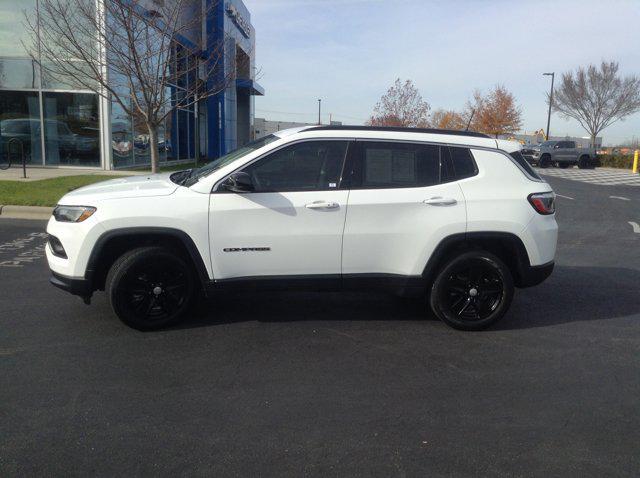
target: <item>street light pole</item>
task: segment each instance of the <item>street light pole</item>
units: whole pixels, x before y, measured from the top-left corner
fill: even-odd
[[[321,125],[321,99],[318,99],[318,125]]]
[[[552,72],[548,73],[543,73],[543,76],[551,76],[552,80],[551,83],[551,87],[549,100],[548,115],[546,134],[546,140],[549,140],[550,123],[551,111],[552,107],[553,97],[554,82],[555,72]]]

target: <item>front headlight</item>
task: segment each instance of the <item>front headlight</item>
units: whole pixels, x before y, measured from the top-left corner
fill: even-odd
[[[53,215],[57,222],[82,222],[88,218],[96,211],[96,207],[80,206],[59,206],[54,209]]]

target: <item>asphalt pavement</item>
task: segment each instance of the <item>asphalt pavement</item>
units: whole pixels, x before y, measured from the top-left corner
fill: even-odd
[[[637,476],[640,467],[640,237],[631,223],[640,224],[640,187],[602,186],[550,177],[558,198],[559,245],[556,271],[543,285],[518,291],[509,314],[493,329],[477,333],[459,332],[424,314],[424,303],[374,294],[267,293],[226,295],[207,302],[181,327],[145,334],[125,327],[111,312],[102,293],[96,294],[91,306],[49,285],[47,264],[42,255],[44,222],[0,219],[0,476],[204,475],[209,476]]]

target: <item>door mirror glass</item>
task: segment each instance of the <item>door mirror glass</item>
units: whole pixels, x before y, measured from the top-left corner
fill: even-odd
[[[239,193],[253,192],[255,189],[253,182],[250,175],[248,173],[240,171],[233,173],[225,179],[221,185],[221,189],[232,192]]]

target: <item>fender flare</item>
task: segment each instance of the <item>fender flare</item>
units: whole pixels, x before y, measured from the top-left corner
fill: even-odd
[[[171,237],[178,240],[183,244],[189,255],[192,261],[203,287],[210,281],[208,272],[206,268],[205,263],[194,241],[187,233],[179,229],[164,227],[127,227],[125,228],[118,228],[106,231],[100,236],[94,245],[89,258],[85,275],[85,278],[91,280],[99,265],[100,257],[107,243],[111,240],[117,237],[128,236],[142,236],[147,235]]]
[[[512,270],[516,286],[522,283],[528,269],[531,268],[529,257],[525,246],[521,239],[515,234],[507,232],[489,231],[483,231],[481,232],[475,232],[459,233],[448,236],[441,240],[432,253],[423,270],[422,276],[428,283],[433,281],[435,275],[450,252],[458,247],[467,248],[475,244],[480,244],[490,242],[507,242],[512,248],[512,256],[514,260],[511,264],[507,264]]]

